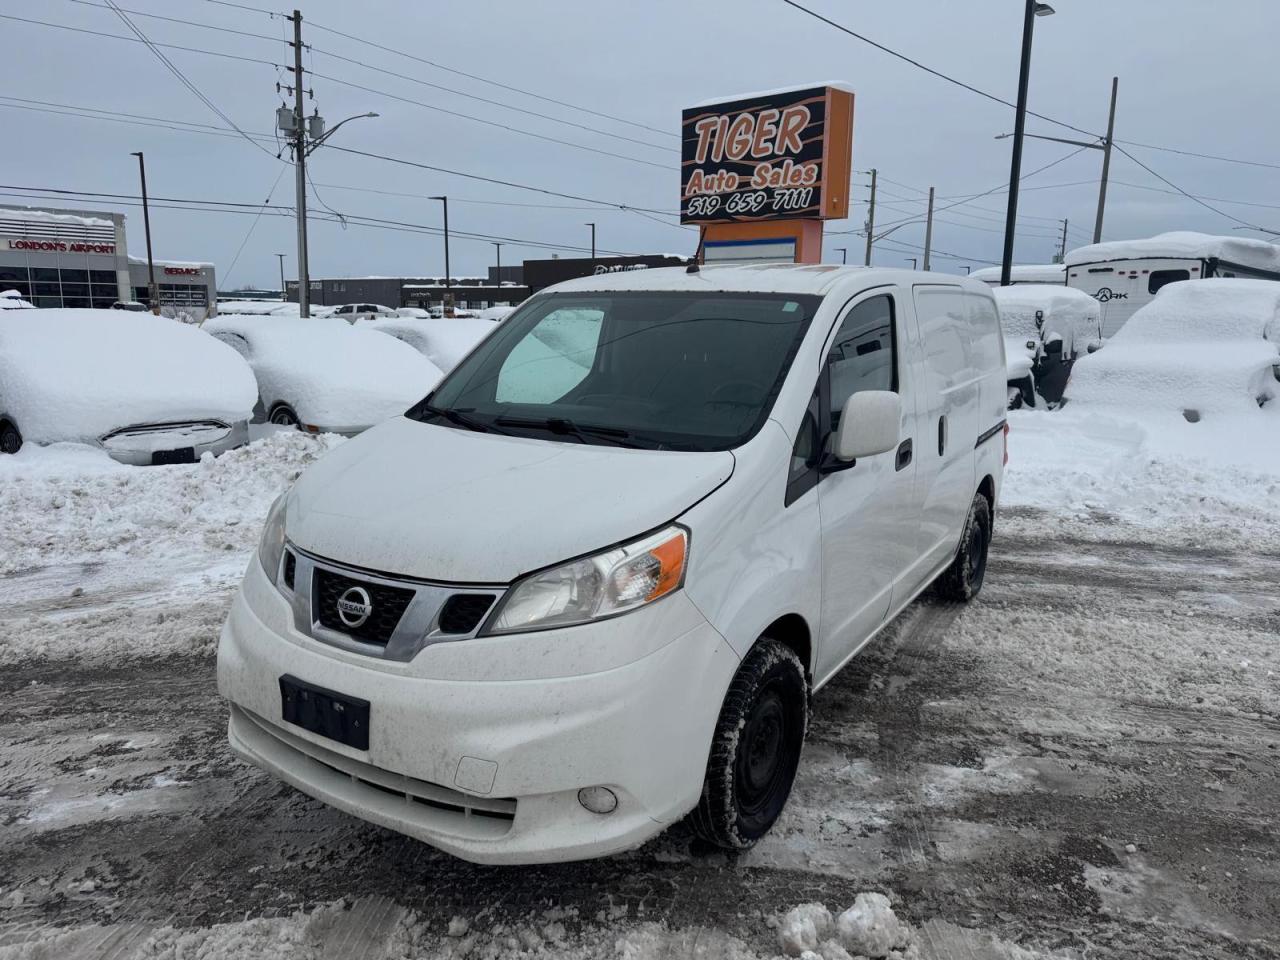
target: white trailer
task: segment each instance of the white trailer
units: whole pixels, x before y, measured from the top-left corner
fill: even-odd
[[[1146,239],[1107,242],[1080,247],[1067,253],[1067,286],[1083,291],[1098,300],[1102,309],[1102,337],[1107,338],[1115,334],[1135,311],[1151,301],[1162,287],[1173,282],[1214,277],[1245,277],[1280,281],[1280,246],[1251,238],[1214,236],[1191,232],[1170,232]]]
[[[1066,284],[1064,264],[1020,264],[1011,266],[1011,285],[1026,284]],[[993,287],[999,287],[1001,279],[1001,267],[994,266],[972,271],[970,278],[984,282]]]

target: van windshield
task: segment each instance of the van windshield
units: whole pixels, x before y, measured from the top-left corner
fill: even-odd
[[[535,298],[515,312],[443,380],[434,393],[407,412],[410,418],[459,428],[607,445],[684,450],[725,450],[741,445],[763,425],[821,297],[778,294],[608,292],[585,294],[552,294]]]

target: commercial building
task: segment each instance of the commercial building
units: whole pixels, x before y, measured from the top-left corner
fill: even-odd
[[[108,308],[117,301],[136,300],[149,305],[147,260],[128,255],[124,215],[117,212],[0,206],[0,290],[14,289],[38,307],[79,307]],[[216,310],[215,270],[212,264],[158,260],[154,264],[160,307],[202,315]]]
[[[520,267],[502,267],[503,280],[499,283],[496,268],[490,268],[487,277],[452,277],[447,285],[444,277],[413,277],[409,278],[377,276],[338,278],[311,278],[310,283],[310,302],[318,306],[331,306],[355,303],[367,303],[393,307],[415,307],[426,309],[442,306],[447,294],[451,294],[456,309],[482,309],[494,306],[515,306],[530,295],[528,287],[509,278],[519,276]],[[294,302],[298,301],[298,281],[286,281],[287,300]]]

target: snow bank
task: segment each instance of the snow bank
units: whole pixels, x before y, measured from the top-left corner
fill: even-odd
[[[992,290],[999,310],[1002,330],[1007,338],[1023,340],[1048,340],[1055,334],[1062,336],[1064,348],[1068,353],[1083,352],[1088,342],[1101,338],[1101,307],[1097,300],[1081,291],[1069,287],[1047,284],[1023,283],[1015,286],[997,287]],[[1036,321],[1037,310],[1043,314],[1043,327],[1038,327]]]
[[[121,426],[168,421],[216,419],[232,422],[249,418],[257,395],[252,374],[236,352],[195,328],[144,313],[80,309],[45,309],[31,314],[10,310],[0,315],[0,406],[13,416],[26,441],[45,442],[68,440],[91,442]]]
[[[262,401],[267,410],[280,401],[290,405],[304,424],[313,424],[325,429],[358,430],[400,414],[431,391],[440,378],[440,370],[412,347],[361,325],[355,326],[334,318],[311,318],[219,316],[203,325],[210,334],[233,333],[249,342],[248,360],[257,381]]]
[[[33,309],[34,305],[23,298],[19,291],[15,289],[0,291],[0,310],[9,309]]]
[[[1210,278],[1166,285],[1152,302],[1139,310],[1102,350],[1076,362],[1066,394],[1073,406],[1137,420],[1146,426],[1154,442],[1164,450],[1253,462],[1280,463],[1280,291],[1280,282]]]
[[[915,935],[910,926],[900,921],[896,916],[887,897],[879,893],[859,893],[850,907],[833,920],[831,914],[824,905],[816,903],[804,904],[789,911],[778,924],[779,944],[786,956],[799,957],[803,960],[849,960],[853,957],[906,959],[919,956]]]
[[[250,316],[269,316],[300,317],[300,309],[298,303],[281,301],[227,301],[218,303],[218,311],[220,315],[228,314]]]
[[[1242,237],[1216,236],[1193,232],[1178,231],[1160,234],[1150,238],[1092,244],[1077,248],[1067,253],[1065,263],[1068,267],[1112,261],[1155,258],[1186,259],[1205,259],[1216,258],[1237,264],[1269,270],[1280,271],[1280,246],[1265,241]]]

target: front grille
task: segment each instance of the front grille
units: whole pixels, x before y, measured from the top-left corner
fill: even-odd
[[[495,599],[494,594],[455,594],[447,600],[442,609],[438,620],[439,630],[447,634],[469,634],[477,628],[491,607]]]
[[[414,591],[351,578],[317,566],[314,570],[312,590],[312,617],[326,628],[343,633],[365,642],[382,646],[387,644],[414,595]],[[339,616],[338,601],[348,590],[355,587],[361,588],[369,595],[372,611],[367,620],[355,627],[349,625]]]

